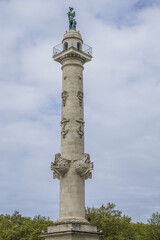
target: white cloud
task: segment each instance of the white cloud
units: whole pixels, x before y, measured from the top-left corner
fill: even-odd
[[[1,135],[0,146],[1,157],[0,166],[0,173],[1,179],[0,190],[2,198],[0,200],[1,212],[10,213],[19,209],[23,214],[32,216],[38,214],[49,216],[55,220],[58,216],[58,181],[52,181],[52,174],[49,169],[55,153],[59,152],[60,144],[60,131],[61,69],[60,65],[52,60],[52,47],[60,42],[67,27],[68,22],[66,13],[70,5],[76,8],[77,27],[81,32],[85,42],[93,47],[93,59],[91,63],[86,64],[84,73],[85,111],[85,138],[86,152],[90,153],[91,157],[95,164],[95,169],[92,180],[86,182],[86,205],[93,206],[99,206],[108,202],[113,202],[126,214],[132,217],[134,221],[146,221],[154,211],[160,211],[159,198],[159,171],[160,127],[159,123],[160,113],[159,107],[160,97],[159,61],[160,53],[159,47],[160,33],[158,24],[160,16],[160,9],[156,0],[147,5],[142,1],[106,1],[100,0],[98,5],[91,1],[70,1],[66,3],[55,1],[1,1],[1,19],[0,26],[1,30],[0,59],[1,76],[0,81],[0,119],[1,123],[0,130]]]

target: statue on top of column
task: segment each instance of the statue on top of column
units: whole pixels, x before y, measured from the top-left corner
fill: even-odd
[[[73,12],[73,8],[71,7],[69,7],[69,12],[66,14],[68,14],[69,22],[69,30],[76,30],[76,22],[74,18],[75,16],[75,12]]]

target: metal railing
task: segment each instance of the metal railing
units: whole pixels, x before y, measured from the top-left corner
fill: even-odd
[[[88,46],[87,44],[83,44],[82,47],[82,51],[90,56],[92,56],[92,47]]]
[[[59,44],[54,47],[53,48],[53,56],[54,56],[62,52],[63,50],[63,44]]]
[[[86,44],[82,44],[82,48],[83,49],[79,50],[76,48],[76,50],[84,52],[86,54],[90,56],[92,56],[92,47],[91,47]],[[60,53],[66,50],[63,49],[63,44],[59,44],[54,47],[53,48],[53,56],[55,56]]]

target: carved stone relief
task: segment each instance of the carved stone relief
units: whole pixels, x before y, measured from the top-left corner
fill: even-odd
[[[64,107],[66,105],[66,101],[68,96],[68,92],[67,91],[63,91],[62,94],[62,102]]]
[[[77,96],[79,100],[79,106],[82,107],[83,103],[83,92],[79,91],[78,90]]]
[[[91,170],[93,170],[93,164],[90,160],[90,158],[89,154],[84,154],[84,155],[81,159],[77,160],[74,160],[74,164],[76,171],[80,176],[86,178],[84,179],[92,178],[92,175]]]
[[[62,129],[61,134],[63,137],[64,139],[66,135],[69,131],[69,129],[66,130],[66,127],[67,123],[71,120],[64,118],[63,118],[61,122]]]
[[[85,123],[82,118],[80,118],[77,120],[75,121],[78,122],[80,125],[77,131],[78,135],[79,133],[79,135],[81,139],[84,134],[83,127]]]
[[[70,166],[71,160],[66,159],[62,158],[60,153],[59,153],[55,155],[55,159],[54,164],[52,161],[51,164],[51,170],[54,171],[53,174],[53,178],[57,178],[60,179],[60,177],[64,177],[64,176],[68,171]]]

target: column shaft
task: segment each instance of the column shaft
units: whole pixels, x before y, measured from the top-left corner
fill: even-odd
[[[83,157],[84,153],[84,130],[83,107],[83,66],[80,60],[72,57],[65,60],[62,65],[63,76],[62,79],[62,105],[61,138],[61,154],[62,158],[71,160],[70,168],[66,175],[60,179],[60,219],[71,218],[85,218],[85,194],[84,179],[76,173],[74,166],[74,160],[77,160]]]

